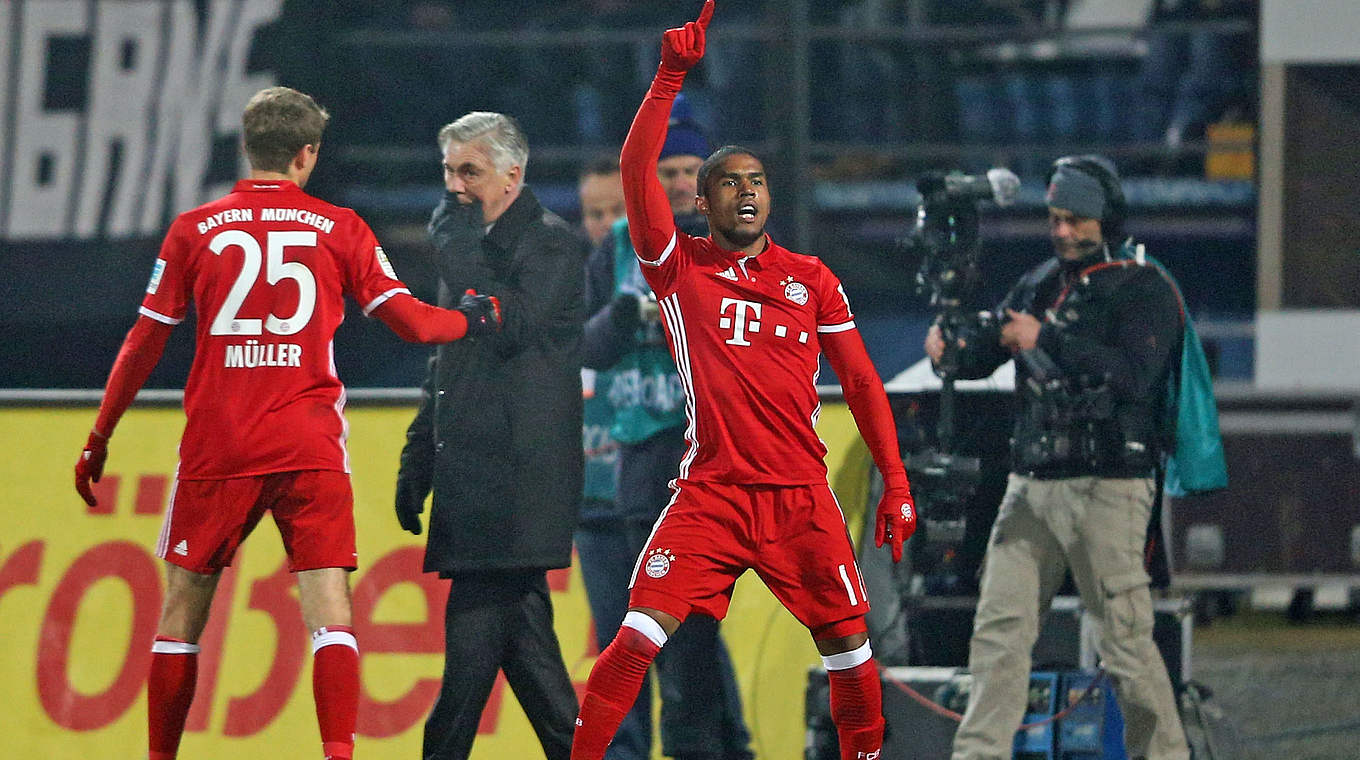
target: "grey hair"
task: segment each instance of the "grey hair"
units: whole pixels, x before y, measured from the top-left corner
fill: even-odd
[[[527,140],[521,128],[514,118],[504,114],[492,112],[475,111],[466,114],[441,128],[438,133],[438,142],[441,152],[446,151],[450,143],[466,143],[479,140],[485,144],[498,171],[505,171],[516,165],[521,168],[521,178],[527,166],[529,152]]]

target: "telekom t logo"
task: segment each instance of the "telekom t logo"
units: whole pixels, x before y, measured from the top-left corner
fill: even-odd
[[[758,333],[761,325],[759,321],[761,314],[762,304],[733,298],[723,298],[720,308],[721,318],[719,324],[721,329],[734,328],[733,337],[724,342],[729,345],[748,346],[752,345],[746,338],[747,332]],[[732,317],[727,316],[730,306],[734,312]],[[750,311],[752,319],[748,320],[747,315]]]

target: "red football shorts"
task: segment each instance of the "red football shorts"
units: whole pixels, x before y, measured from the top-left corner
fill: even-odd
[[[754,569],[772,593],[805,627],[816,628],[866,614],[869,606],[843,516],[836,499],[826,484],[799,486],[752,486],[676,481],[671,502],[661,514],[634,569],[629,606],[656,609],[683,620],[693,609],[722,620],[727,611],[734,583],[747,568]]]
[[[230,565],[239,545],[251,533],[267,510],[273,513],[292,572],[331,567],[356,568],[357,558],[352,493],[349,475],[340,471],[306,470],[219,480],[175,480],[155,553],[160,557],[191,572],[212,573]]]

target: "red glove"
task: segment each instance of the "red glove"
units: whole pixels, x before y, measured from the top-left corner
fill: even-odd
[[[875,531],[875,545],[881,548],[885,542],[891,544],[892,558],[895,563],[901,561],[904,541],[914,533],[917,524],[916,509],[908,486],[904,484],[899,486],[885,486],[885,491],[877,507]]]
[[[661,55],[661,68],[672,72],[685,73],[702,59],[704,53],[706,30],[714,12],[714,0],[707,0],[697,20],[686,23],[683,27],[669,29],[664,32]]]
[[[96,506],[97,502],[90,485],[91,482],[98,482],[102,476],[104,466],[107,456],[107,438],[93,429],[89,435],[87,442],[75,466],[75,487],[79,494],[90,507]]]

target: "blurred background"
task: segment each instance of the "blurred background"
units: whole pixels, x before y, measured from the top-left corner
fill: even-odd
[[[358,211],[374,228],[401,275],[422,296],[435,292],[423,226],[440,193],[436,131],[470,109],[503,111],[520,119],[531,145],[528,180],[547,207],[575,220],[577,171],[599,153],[616,153],[658,60],[660,31],[692,17],[700,3],[687,1],[501,0],[86,2],[5,2],[6,94],[4,189],[0,196],[0,253],[13,262],[0,317],[6,335],[0,387],[98,388],[134,312],[163,230],[172,216],[221,191],[240,172],[237,125],[241,103],[259,86],[286,84],[313,94],[334,116],[310,191]],[[1243,380],[1252,376],[1251,324],[1256,309],[1257,143],[1260,78],[1257,3],[1247,0],[726,0],[719,5],[706,59],[686,81],[685,92],[713,144],[742,143],[765,157],[772,173],[774,235],[785,245],[820,256],[843,278],[884,377],[917,359],[929,312],[911,285],[917,262],[898,245],[915,220],[915,177],[926,171],[1012,168],[1025,182],[1019,204],[983,217],[984,264],[992,302],[1018,274],[1050,253],[1042,211],[1045,172],[1058,155],[1096,151],[1113,157],[1124,174],[1132,209],[1129,230],[1178,275],[1222,377]],[[365,348],[341,353],[341,377],[352,387],[410,386],[421,375],[424,350],[402,344],[373,322],[351,319],[339,339]],[[191,357],[190,330],[180,330],[151,385],[178,388]]]

